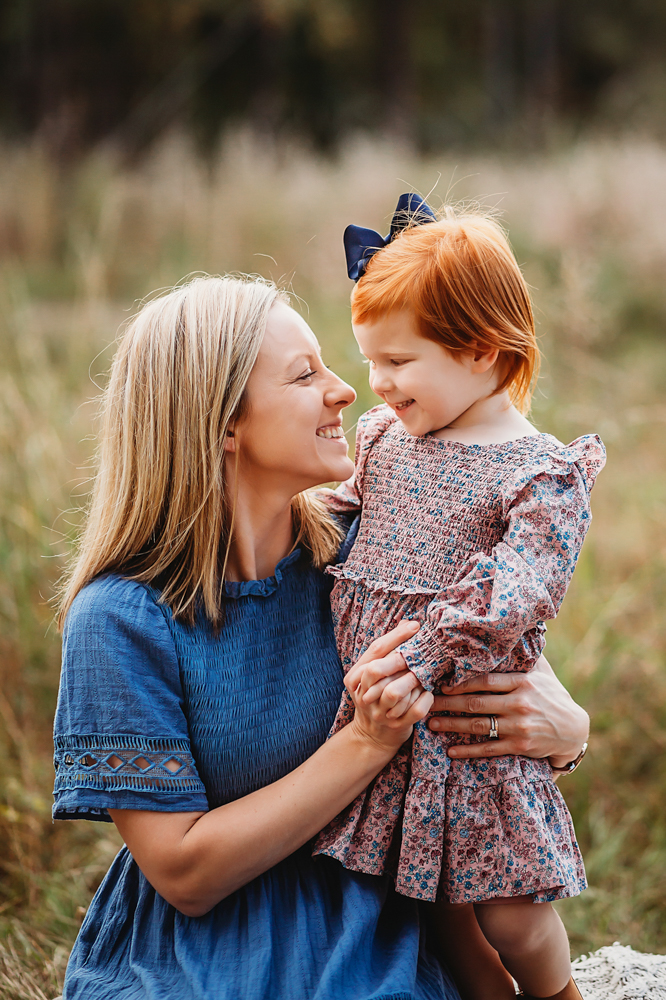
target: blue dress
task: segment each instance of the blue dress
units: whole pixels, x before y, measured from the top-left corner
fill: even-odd
[[[66,619],[62,676],[55,725],[55,818],[110,821],[107,810],[207,811],[279,779],[309,757],[325,740],[339,703],[343,676],[335,646],[329,607],[330,582],[296,551],[278,563],[274,578],[227,584],[226,621],[218,635],[203,621],[192,628],[175,622],[152,588],[110,574],[97,579],[78,595]],[[313,858],[308,844],[197,918],[187,917],[165,901],[145,879],[125,847],[118,854],[90,906],[69,960],[64,991],[65,1000],[448,1000],[458,1000],[454,985],[424,948],[417,902],[396,894],[387,878],[346,871],[332,858]]]

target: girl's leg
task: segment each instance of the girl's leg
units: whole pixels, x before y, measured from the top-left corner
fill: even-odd
[[[450,904],[444,901],[421,904],[426,920],[429,948],[452,975],[463,1000],[515,1000],[515,991],[511,977],[504,967],[496,950],[490,946],[477,921],[473,904]]]
[[[571,969],[569,943],[564,925],[551,904],[508,900],[504,905],[475,904],[474,908],[479,925],[489,943],[497,950],[504,965],[525,992],[537,998],[551,997],[564,989],[571,979]]]

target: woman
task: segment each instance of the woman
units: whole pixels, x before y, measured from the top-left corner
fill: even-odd
[[[145,305],[130,325],[117,353],[105,397],[99,470],[80,549],[63,596],[63,670],[55,728],[56,762],[55,817],[113,820],[126,841],[89,908],[69,962],[65,999],[155,998],[265,1000],[433,1000],[458,996],[448,975],[424,947],[417,903],[395,894],[385,879],[345,871],[329,858],[312,859],[308,841],[376,776],[432,707],[432,695],[424,694],[399,721],[386,714],[405,693],[398,673],[372,708],[363,707],[361,696],[411,630],[407,623],[377,641],[347,677],[357,706],[354,722],[326,742],[343,683],[328,610],[329,581],[321,569],[336,556],[343,534],[307,488],[352,474],[340,415],[355,393],[323,365],[314,334],[271,284],[256,280],[201,278]],[[498,716],[501,740],[457,749],[460,756],[516,752],[548,756],[556,767],[578,756],[588,722],[544,664],[531,675],[488,677],[487,692],[436,699],[434,709],[483,713],[484,718],[432,718],[432,729],[489,733],[488,713]],[[489,976],[503,975],[495,953],[488,955]]]

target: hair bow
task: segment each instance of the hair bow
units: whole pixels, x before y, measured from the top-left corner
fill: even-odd
[[[405,193],[400,196],[392,220],[389,234],[384,238],[376,231],[352,225],[346,227],[343,238],[347,263],[348,276],[356,282],[365,272],[368,262],[373,255],[386,246],[402,231],[411,226],[437,221],[437,217],[425,200],[415,193]]]

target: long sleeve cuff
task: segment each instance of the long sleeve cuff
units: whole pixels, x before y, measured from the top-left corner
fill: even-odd
[[[433,691],[444,676],[449,674],[454,667],[449,656],[445,655],[441,632],[426,622],[422,626],[416,636],[398,647],[398,651],[402,654],[406,662],[408,669],[412,671],[426,690]]]
[[[417,677],[426,690],[433,691],[443,680],[448,684],[463,682],[469,675],[497,671],[523,671],[531,669],[541,654],[545,645],[545,625],[539,624],[522,635],[513,650],[502,653],[498,650],[494,651],[481,641],[481,637],[465,636],[460,633],[455,638],[426,621],[417,634],[410,640],[398,647],[406,662],[407,666]]]

